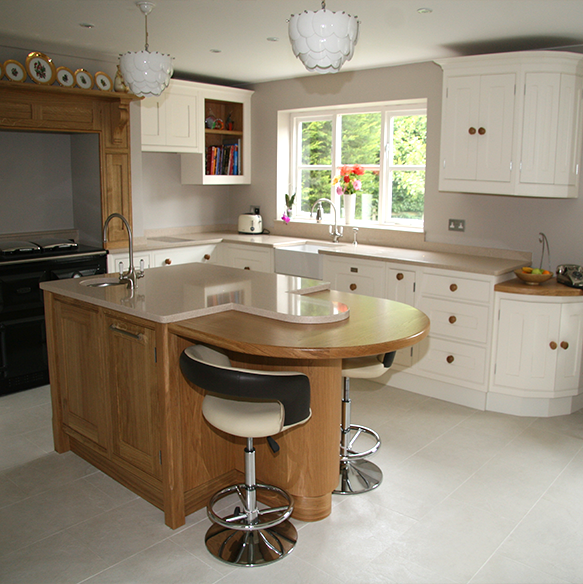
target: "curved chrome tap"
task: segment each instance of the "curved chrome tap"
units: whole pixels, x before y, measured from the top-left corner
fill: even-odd
[[[330,199],[326,198],[319,198],[314,204],[312,208],[310,214],[311,218],[315,207],[322,202],[328,202],[333,210],[334,212],[334,226],[330,225],[329,227],[329,231],[332,236],[334,244],[338,242],[339,238],[343,236],[343,227],[337,225],[337,212],[336,208],[334,204]]]
[[[131,229],[129,223],[124,216],[118,213],[113,213],[109,215],[104,224],[103,235],[103,242],[107,243],[107,230],[109,222],[114,218],[119,218],[124,224],[128,232],[129,248],[129,269],[125,272],[120,271],[119,278],[120,282],[127,282],[128,286],[132,289],[137,286],[137,279],[144,277],[144,271],[141,269],[137,270],[134,268],[133,251],[133,238]]]

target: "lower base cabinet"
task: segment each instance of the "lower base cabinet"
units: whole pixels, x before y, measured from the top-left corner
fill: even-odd
[[[521,398],[547,399],[576,396],[581,386],[581,362],[583,354],[583,302],[581,298],[526,296],[500,293],[497,303],[499,317],[496,325],[494,370],[491,391]]]

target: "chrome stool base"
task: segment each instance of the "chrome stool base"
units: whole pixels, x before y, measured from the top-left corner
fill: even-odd
[[[333,494],[344,495],[358,494],[370,491],[378,487],[382,481],[382,471],[377,465],[367,460],[360,459],[358,460],[342,460],[340,464],[340,474],[339,483],[337,489],[333,491]]]
[[[270,528],[248,531],[229,529],[217,524],[213,524],[206,533],[205,540],[207,550],[218,559],[231,565],[250,567],[270,564],[283,558],[292,551],[297,541],[297,531],[290,521],[286,520]]]

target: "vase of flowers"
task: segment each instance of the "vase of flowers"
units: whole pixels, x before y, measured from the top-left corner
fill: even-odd
[[[339,174],[334,177],[332,185],[336,185],[336,194],[343,195],[344,203],[344,218],[347,225],[352,224],[354,221],[356,194],[362,187],[360,178],[365,172],[363,167],[358,164],[353,165],[345,165],[341,167]]]
[[[286,208],[282,217],[282,219],[286,224],[290,222],[292,214],[292,208],[295,201],[295,193],[292,195],[285,194],[285,200]]]

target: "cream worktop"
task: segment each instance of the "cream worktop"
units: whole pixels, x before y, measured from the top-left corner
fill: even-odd
[[[137,240],[134,246],[135,251],[145,251],[207,244],[232,243],[273,248],[305,243],[321,243],[329,245],[318,253],[334,256],[352,257],[407,264],[419,267],[437,268],[496,276],[508,273],[530,263],[529,254],[516,252],[515,257],[500,257],[467,253],[455,253],[441,250],[415,249],[364,244],[340,243],[332,247],[329,240],[319,240],[270,234],[248,235],[222,231],[214,232],[198,232],[151,236]]]
[[[310,297],[309,293],[330,289],[329,285],[320,281],[296,277],[248,271],[209,264],[192,263],[175,266],[147,269],[133,291],[125,284],[105,286],[90,286],[94,283],[118,281],[117,275],[87,277],[40,283],[43,290],[155,322],[170,323],[230,310],[235,310],[287,322],[316,324],[334,322],[348,318],[350,309],[344,304]]]

